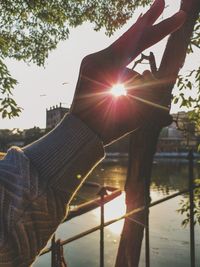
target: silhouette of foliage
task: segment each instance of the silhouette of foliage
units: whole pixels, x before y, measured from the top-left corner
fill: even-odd
[[[10,58],[23,61],[28,63],[33,62],[40,66],[44,65],[45,60],[48,56],[50,51],[56,48],[59,42],[68,38],[70,28],[76,27],[87,21],[94,25],[94,30],[98,31],[103,28],[107,35],[111,35],[117,29],[123,26],[133,15],[136,8],[150,4],[152,0],[123,0],[95,0],[91,1],[79,0],[51,0],[47,1],[37,0],[2,0],[0,7],[0,22],[1,20],[0,34],[0,112],[3,118],[10,117],[19,116],[21,110],[13,98],[12,93],[13,89],[17,82],[10,74],[6,66],[5,59]],[[194,54],[199,47],[200,37],[200,20],[198,20],[188,52]],[[192,87],[194,82],[189,80],[195,75],[198,88],[199,87],[200,73],[200,69],[195,70],[191,70],[188,81],[181,76],[179,80],[179,89],[183,86]],[[190,99],[181,102],[181,106],[187,106],[194,101]]]
[[[176,211],[181,214],[186,216],[185,217],[182,222],[182,226],[185,227],[189,224],[190,220],[190,207],[189,196],[187,195],[186,194],[185,198],[180,201],[180,208]],[[200,188],[196,188],[194,191],[194,207],[195,221],[195,225],[197,222],[200,226]],[[195,182],[196,185],[199,186],[200,186],[200,179],[196,179]]]

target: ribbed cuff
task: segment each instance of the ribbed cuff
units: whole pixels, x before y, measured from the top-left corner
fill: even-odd
[[[69,197],[71,197],[88,174],[97,164],[97,163],[103,159],[105,153],[104,152],[103,144],[97,135],[91,130],[80,120],[72,114],[67,114],[58,126],[45,136],[33,143],[23,148],[23,150],[26,155],[31,161],[34,166],[37,170],[40,179],[56,189],[67,192]]]

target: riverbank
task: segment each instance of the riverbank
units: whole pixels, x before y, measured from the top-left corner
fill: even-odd
[[[188,155],[188,152],[156,152],[155,157],[156,158],[172,158],[183,159],[187,159]],[[116,152],[112,153],[108,152],[106,155],[108,159],[125,158],[129,157],[128,156],[128,153],[122,153]],[[194,158],[200,158],[200,153],[198,153],[194,152],[194,154],[193,152]]]

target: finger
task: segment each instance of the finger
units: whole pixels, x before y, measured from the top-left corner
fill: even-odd
[[[111,51],[111,53],[113,58],[117,58],[120,63],[120,58],[121,56],[123,60],[125,49],[126,51],[128,46],[133,52],[135,47],[135,50],[139,40],[140,40],[145,28],[148,27],[153,24],[163,11],[165,3],[164,0],[156,0],[149,10],[142,16],[136,21],[137,22],[117,40],[107,49]]]
[[[153,4],[149,10],[143,15],[141,19],[146,21],[149,24],[147,25],[152,25],[158,18],[162,13],[164,9],[165,5],[165,1],[163,0],[155,0]]]
[[[115,52],[117,52],[116,57],[118,61],[116,63],[117,65],[118,63],[119,67],[124,67],[126,66],[134,60],[141,52],[155,44],[161,40],[169,34],[175,31],[182,26],[185,21],[186,17],[186,13],[184,11],[180,11],[171,17],[153,26],[147,27],[139,30],[144,32],[143,33],[139,32],[138,33],[137,37],[135,40],[133,34],[133,40],[129,41],[128,41],[124,39],[124,45],[123,43],[124,48],[119,49],[119,47],[115,49]]]
[[[143,45],[140,45],[139,50],[136,52],[139,54],[144,50],[149,47],[155,44],[171,33],[175,31],[181,27],[185,21],[186,17],[186,13],[184,11],[180,11],[173,16],[149,28],[146,31],[143,38]]]
[[[121,74],[121,81],[125,86],[126,87],[128,88],[133,82],[137,82],[137,81],[141,80],[142,76],[137,72],[131,69],[127,68],[125,68]]]
[[[142,76],[143,76],[145,80],[155,79],[151,71],[149,70],[144,70],[143,74],[142,72]]]

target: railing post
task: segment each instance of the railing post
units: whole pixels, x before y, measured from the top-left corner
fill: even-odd
[[[52,246],[51,255],[51,267],[55,267],[56,257],[56,247],[55,234],[54,234],[51,240],[51,248]]]
[[[192,148],[189,152],[188,156],[189,164],[189,191],[190,209],[190,253],[191,267],[195,267],[195,241],[194,224],[194,176],[193,172],[194,166],[194,157]]]
[[[150,247],[149,230],[149,213],[150,195],[150,186],[149,179],[146,178],[145,181],[145,213],[145,259],[146,267],[150,267]]]
[[[105,187],[102,187],[98,193],[98,195],[99,195],[101,199],[101,203],[100,208],[101,209],[100,214],[101,219],[100,230],[100,267],[104,267],[104,196],[107,195],[107,191],[106,191]]]
[[[67,267],[67,265],[65,261],[64,256],[63,247],[61,243],[61,241],[59,238],[56,242],[55,238],[55,234],[54,234],[51,241],[52,252],[51,257],[51,267]]]

